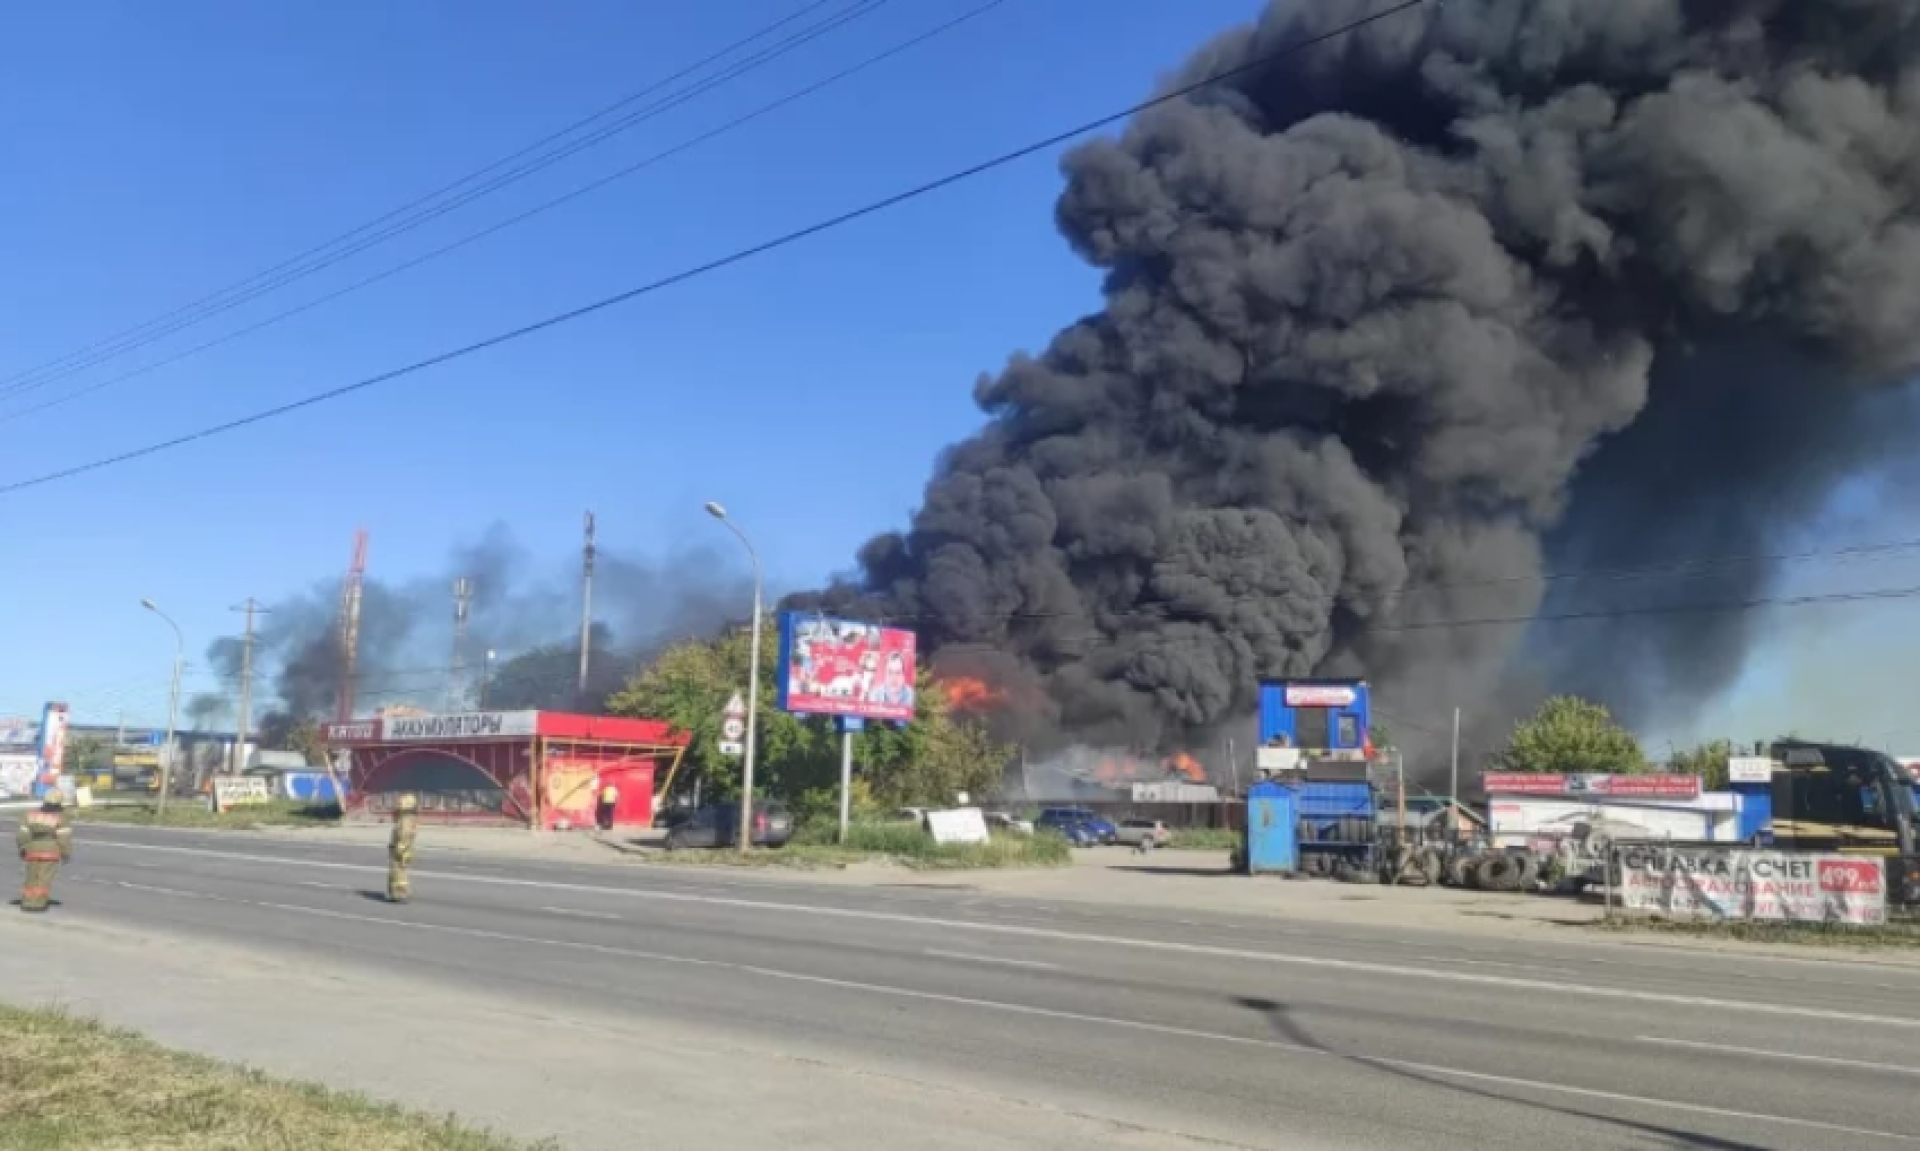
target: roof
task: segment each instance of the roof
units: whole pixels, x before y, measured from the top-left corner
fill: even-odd
[[[539,738],[684,748],[692,737],[663,721],[545,711],[522,710],[441,714],[393,715],[323,725],[322,737],[330,746],[351,746],[464,742],[525,742]]]

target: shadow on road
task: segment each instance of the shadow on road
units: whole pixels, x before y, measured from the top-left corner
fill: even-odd
[[[1236,996],[1229,1001],[1263,1015],[1276,1034],[1285,1041],[1394,1078],[1420,1083],[1458,1094],[1597,1122],[1666,1140],[1674,1148],[1692,1151],[1768,1151],[1760,1145],[1664,1126],[1623,1119],[1578,1108],[1539,1103],[1422,1072],[1374,1057],[1339,1052],[1324,1045],[1293,1018],[1286,1004],[1263,998]]]
[[[1214,877],[1229,876],[1237,874],[1233,869],[1225,865],[1209,867],[1201,866],[1162,866],[1116,864],[1109,865],[1106,870],[1164,876],[1195,876]]]

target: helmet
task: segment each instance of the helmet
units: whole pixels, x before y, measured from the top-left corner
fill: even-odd
[[[42,804],[43,809],[51,811],[63,811],[65,804],[65,798],[63,794],[57,791],[50,791],[43,797]]]
[[[417,796],[410,793],[400,795],[397,799],[395,810],[400,813],[416,813],[419,805]]]

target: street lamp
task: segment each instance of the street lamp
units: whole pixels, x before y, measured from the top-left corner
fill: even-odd
[[[161,762],[158,813],[164,815],[171,783],[171,769],[176,753],[175,734],[183,661],[184,639],[180,629],[173,619],[160,609],[151,598],[141,599],[141,606],[156,615],[172,629],[176,638],[176,654],[172,669],[170,697],[164,757]]]
[[[738,847],[742,855],[748,851],[751,839],[753,791],[756,760],[758,676],[760,653],[763,582],[761,564],[756,550],[746,535],[729,517],[725,508],[717,502],[707,502],[704,506],[706,512],[725,526],[740,540],[749,555],[754,575],[753,615],[751,628],[749,677]]]
[[[487,697],[497,651],[489,649],[484,653],[483,673],[478,694],[477,710],[485,712],[487,703]]]

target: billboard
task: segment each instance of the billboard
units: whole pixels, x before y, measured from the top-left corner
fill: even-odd
[[[781,614],[777,701],[780,708],[793,713],[854,717],[903,723],[912,720],[915,711],[916,637],[912,631],[794,612]]]
[[[1624,908],[1686,918],[1743,919],[1872,925],[1886,923],[1886,887],[1885,860],[1867,857],[1738,849],[1666,849],[1650,846],[1629,848],[1620,854],[1621,896]]]
[[[1482,779],[1487,794],[1548,796],[1586,796],[1641,799],[1694,799],[1702,793],[1700,776],[1678,774],[1616,775],[1600,773],[1586,774],[1569,774],[1518,772],[1487,772]]]
[[[38,752],[40,776],[35,782],[33,792],[37,798],[57,788],[59,777],[64,769],[64,759],[67,740],[68,708],[64,703],[50,702],[45,706],[40,729],[40,740]]]

